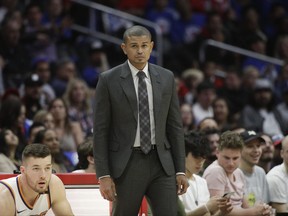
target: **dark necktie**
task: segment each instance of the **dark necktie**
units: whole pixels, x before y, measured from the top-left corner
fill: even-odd
[[[151,149],[151,139],[150,118],[148,98],[147,88],[145,80],[146,75],[143,71],[139,71],[137,74],[139,78],[138,87],[138,94],[139,114],[140,135],[140,143],[141,149],[146,155]]]

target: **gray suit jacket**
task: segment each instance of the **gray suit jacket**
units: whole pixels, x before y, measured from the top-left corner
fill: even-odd
[[[94,155],[97,177],[108,175],[114,178],[120,177],[126,166],[131,155],[137,129],[138,111],[138,104],[135,89],[131,72],[127,62],[100,74],[95,94],[94,115],[94,127],[93,131],[94,137]],[[161,163],[167,175],[173,175],[177,172],[185,172],[185,156],[184,139],[181,119],[179,109],[179,101],[176,93],[173,73],[170,71],[156,65],[149,64],[148,68],[152,82],[156,140],[157,150]]]

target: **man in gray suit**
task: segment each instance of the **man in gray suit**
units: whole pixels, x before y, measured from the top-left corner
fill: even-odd
[[[121,48],[128,59],[125,63],[100,74],[98,83],[96,88],[94,114],[94,156],[96,168],[96,174],[100,183],[100,191],[103,198],[113,202],[113,215],[133,216],[137,215],[144,195],[148,198],[154,215],[160,216],[165,215],[173,216],[177,214],[177,196],[186,192],[188,184],[185,174],[185,154],[183,132],[179,108],[179,103],[175,89],[174,77],[172,72],[148,62],[153,46],[150,32],[142,26],[133,26],[125,31]],[[146,104],[144,101],[146,95]]]

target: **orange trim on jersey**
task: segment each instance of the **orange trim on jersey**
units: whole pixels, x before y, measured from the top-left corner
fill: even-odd
[[[17,184],[19,193],[22,200],[27,207],[31,210],[33,210],[33,206],[30,205],[27,201],[22,190],[22,188],[20,182],[21,182],[20,179],[21,176],[18,176],[16,180],[17,180]],[[36,199],[40,196],[38,195],[35,200],[38,200]],[[35,201],[34,202],[35,204]]]
[[[48,185],[48,197],[47,195],[48,209],[52,208],[51,207],[51,199],[50,192],[50,188]]]

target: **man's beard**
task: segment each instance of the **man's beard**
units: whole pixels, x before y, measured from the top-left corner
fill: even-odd
[[[271,162],[273,159],[273,157],[263,157],[265,158],[260,158],[260,161],[263,162],[268,163],[266,162]]]

